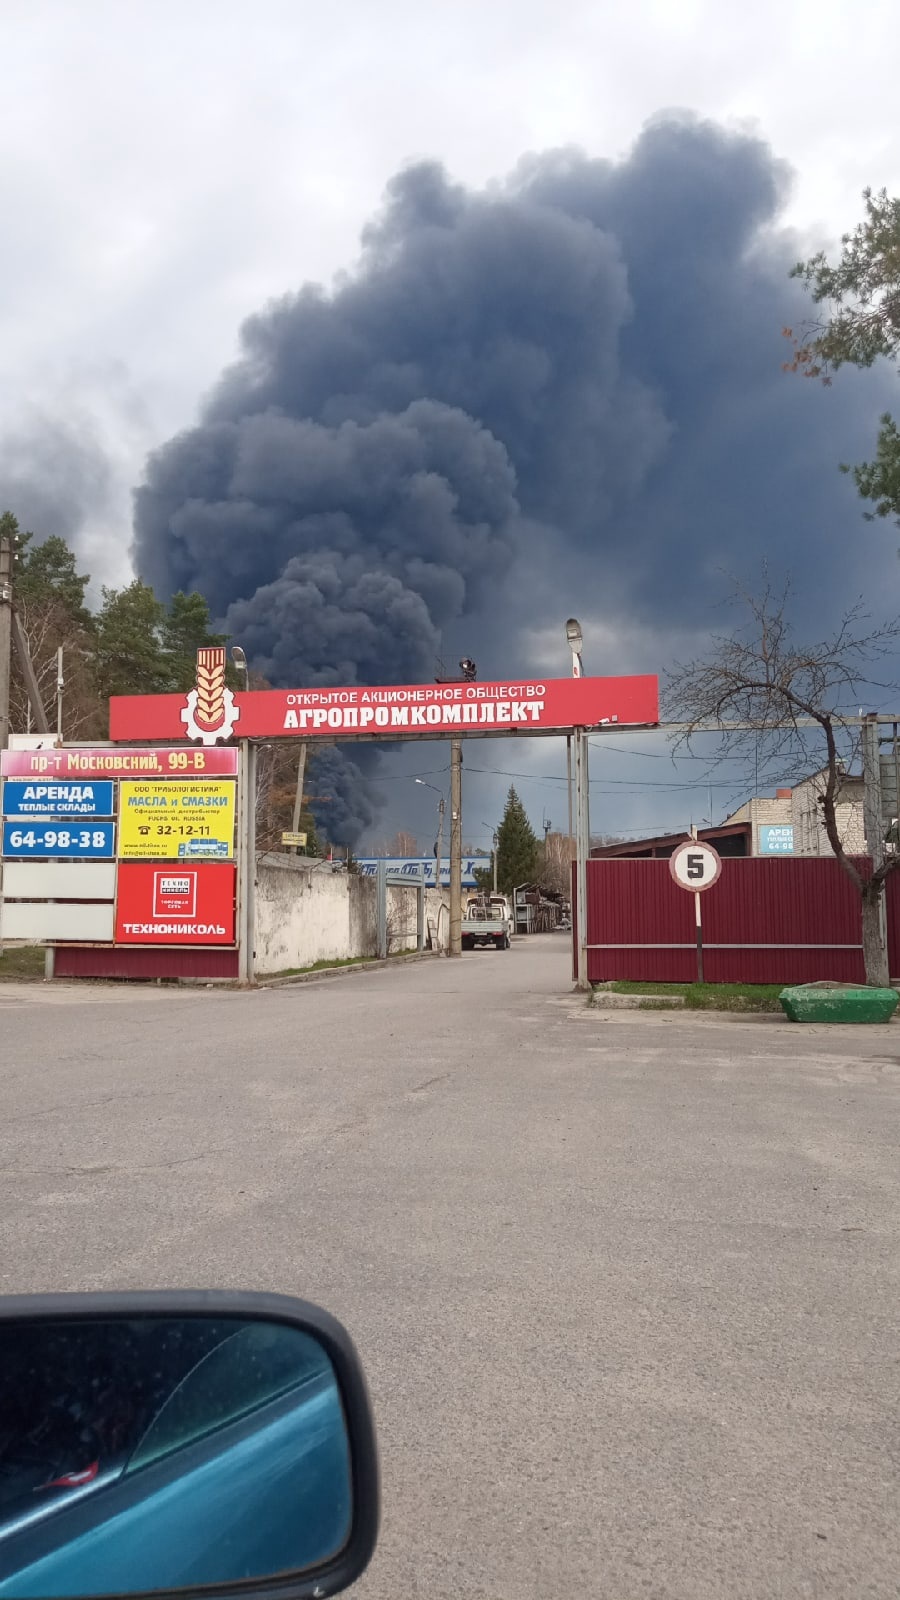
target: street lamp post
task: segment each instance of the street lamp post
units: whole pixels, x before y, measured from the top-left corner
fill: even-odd
[[[232,661],[239,672],[242,673],[244,680],[244,689],[249,690],[249,668],[244,650],[239,645],[234,645],[231,649]]]
[[[572,676],[578,679],[584,675],[582,659],[583,639],[581,626],[577,619],[569,618],[565,624],[566,638],[572,652]]]
[[[586,730],[577,726],[574,730],[576,873],[576,988],[585,991],[589,990],[587,951],[587,863],[590,849],[589,782],[589,746]],[[572,675],[580,679],[584,674],[582,655],[583,639],[581,626],[576,618],[568,618],[565,627],[566,639],[572,654]]]

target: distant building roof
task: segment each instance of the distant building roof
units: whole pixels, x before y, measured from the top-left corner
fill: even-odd
[[[605,859],[614,858],[650,858],[665,859],[671,857],[677,847],[691,839],[690,831],[675,833],[615,843],[591,848],[591,858]],[[747,821],[697,829],[697,838],[711,842],[721,855],[734,856],[750,855],[751,833],[751,823]]]

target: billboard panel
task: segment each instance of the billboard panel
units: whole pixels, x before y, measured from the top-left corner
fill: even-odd
[[[231,945],[235,938],[235,866],[230,863],[210,863],[157,865],[140,862],[123,862],[119,865],[115,925],[116,944],[153,945]]]
[[[35,902],[5,900],[0,907],[0,940],[26,940],[44,943],[59,941],[86,943],[110,943],[113,935],[113,903]]]
[[[24,820],[4,820],[2,835],[2,855],[7,858],[87,858],[100,859],[112,857],[115,853],[115,824],[111,821],[98,822],[93,819],[81,822],[72,819]]]
[[[0,774],[4,777],[26,777],[63,779],[85,777],[117,778],[132,777],[236,776],[239,751],[235,748],[207,748],[182,745],[177,748],[159,748],[65,747],[36,750],[5,750],[0,753]],[[163,736],[170,739],[183,737],[183,727]],[[182,704],[178,696],[169,697]]]
[[[119,858],[125,860],[156,860],[231,859],[234,853],[236,785],[232,780],[199,779],[181,780],[147,781],[122,780],[120,786],[119,835]]]
[[[3,893],[7,900],[103,900],[111,902],[115,899],[116,866],[114,861],[69,861],[51,860],[43,861],[22,860],[5,862],[3,874]]]
[[[3,784],[2,804],[3,814],[8,817],[28,817],[52,815],[56,817],[110,817],[114,816],[113,783],[107,780],[95,781],[76,780],[59,782],[44,780],[10,779]]]

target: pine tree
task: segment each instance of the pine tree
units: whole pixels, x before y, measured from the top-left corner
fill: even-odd
[[[50,601],[62,611],[73,626],[89,632],[93,630],[93,621],[85,601],[85,593],[90,575],[78,573],[75,554],[60,536],[52,535],[39,545],[32,545],[33,532],[18,534],[17,559],[15,574],[16,603],[25,607],[46,606]],[[18,524],[14,516],[11,520],[18,531]]]
[[[195,685],[196,673],[197,649],[225,644],[225,636],[210,631],[210,617],[208,601],[196,591],[188,594],[179,591],[174,595],[160,628],[161,646],[168,667],[168,689],[172,692],[186,692]]]
[[[515,789],[511,786],[508,795],[504,814],[498,831],[497,858],[499,890],[509,895],[516,886],[534,881],[537,872],[540,852],[538,841]]]
[[[165,609],[150,587],[136,578],[131,584],[120,590],[102,588],[103,603],[96,619],[97,633],[97,677],[101,696],[163,693],[169,689],[169,666],[161,650],[161,633],[165,618]]]

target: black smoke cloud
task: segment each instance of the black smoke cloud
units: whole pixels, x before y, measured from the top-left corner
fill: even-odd
[[[814,591],[834,572],[854,510],[836,474],[836,461],[864,450],[881,395],[848,382],[826,398],[782,374],[780,327],[798,314],[798,291],[786,278],[798,245],[773,229],[788,178],[765,144],[680,114],[651,123],[622,162],[594,160],[574,150],[527,158],[504,184],[479,193],[454,184],[435,163],[411,167],[391,181],[382,214],[365,230],[360,266],[330,293],[308,286],[250,319],[242,331],[242,358],[221,379],[198,424],[155,453],[136,497],[136,558],[139,569],[160,591],[199,587],[262,671],[280,684],[370,683],[429,678],[441,643],[476,653],[483,673],[527,670],[522,641],[529,629],[578,607],[653,628],[702,626],[721,568],[745,569],[766,553],[815,570]],[[326,817],[333,835],[351,838],[372,815],[371,754],[359,748],[351,763],[329,757],[336,800]]]

